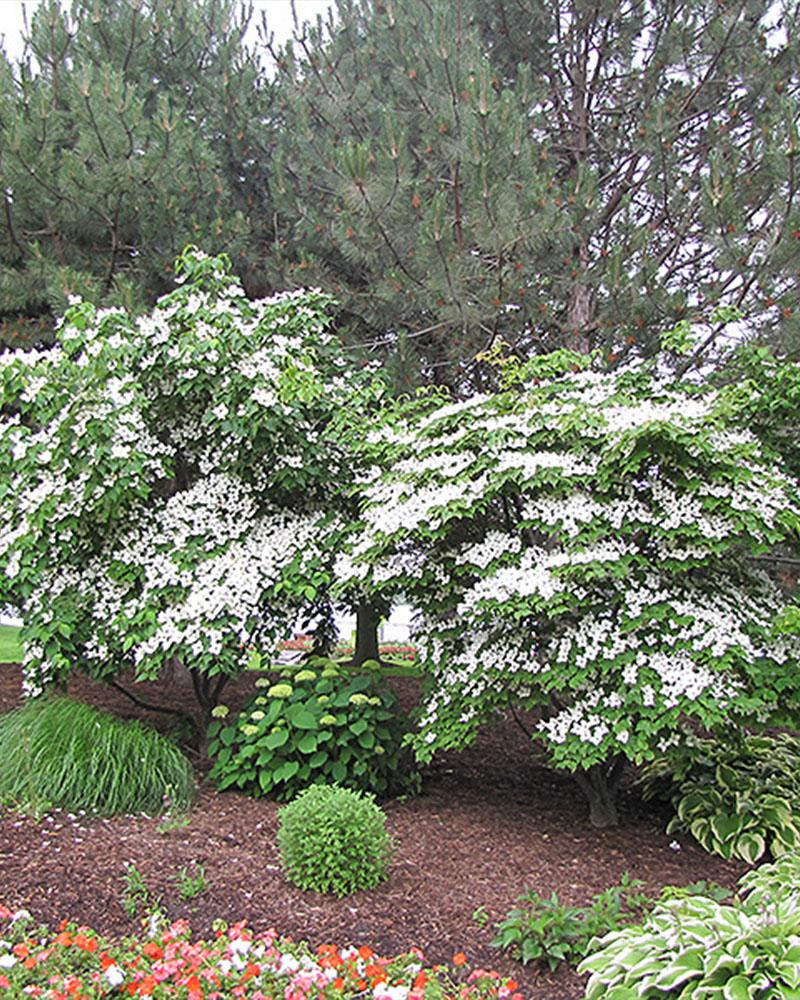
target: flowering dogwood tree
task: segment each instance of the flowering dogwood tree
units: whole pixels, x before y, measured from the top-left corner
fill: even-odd
[[[644,762],[678,738],[687,719],[709,729],[766,722],[778,707],[795,704],[800,690],[797,638],[774,635],[771,623],[784,602],[778,587],[762,569],[758,558],[778,542],[795,543],[798,520],[796,482],[777,467],[755,437],[734,427],[737,393],[664,382],[648,366],[617,373],[593,372],[588,359],[564,352],[532,363],[504,390],[452,403],[430,394],[401,406],[369,439],[379,469],[365,488],[364,521],[336,568],[343,580],[388,594],[401,591],[422,611],[418,639],[430,683],[416,747],[424,760],[438,748],[465,746],[499,709],[533,709],[532,737],[545,746],[555,767],[574,772],[589,799],[592,822],[602,826],[616,822],[615,789],[625,760]]]
[[[155,679],[166,666],[181,664],[189,669],[200,704],[208,713],[227,678],[244,668],[249,643],[268,650],[316,600],[329,579],[324,537],[339,488],[351,476],[351,438],[360,409],[379,392],[372,370],[353,371],[326,324],[324,295],[305,291],[249,302],[225,260],[190,250],[177,262],[183,285],[158,301],[152,313],[135,319],[118,309],[100,310],[78,301],[65,314],[54,350],[0,356],[0,604],[16,605],[24,619],[26,685],[32,695],[77,665],[104,679],[133,667],[138,678]]]

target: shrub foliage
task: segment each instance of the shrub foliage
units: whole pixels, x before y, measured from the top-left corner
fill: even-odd
[[[280,810],[278,838],[282,866],[288,880],[302,888],[342,896],[361,890],[373,888],[386,876],[392,849],[391,839],[386,828],[386,817],[371,795],[336,786],[312,785]]]
[[[339,670],[333,662],[316,659],[304,669],[289,673],[250,701],[232,726],[214,720],[209,729],[209,752],[215,761],[210,775],[221,789],[236,787],[255,795],[269,794],[279,799],[289,799],[313,783],[331,784],[383,794],[401,788],[406,773],[402,743],[405,729],[396,709],[396,698],[377,673],[350,675]]]

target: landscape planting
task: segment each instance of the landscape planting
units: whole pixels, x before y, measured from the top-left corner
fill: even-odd
[[[800,6],[793,0],[340,0],[305,1],[162,0],[42,0],[0,62],[0,999],[300,1000],[800,1000],[800,362],[798,356]]]

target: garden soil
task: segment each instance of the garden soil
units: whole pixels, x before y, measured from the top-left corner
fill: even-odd
[[[449,961],[456,951],[465,951],[470,964],[513,976],[527,999],[576,1000],[583,995],[584,979],[564,965],[555,972],[534,965],[524,966],[491,946],[494,926],[527,888],[571,904],[584,904],[627,872],[655,895],[665,884],[687,884],[703,878],[732,886],[745,867],[707,855],[688,838],[664,835],[665,815],[657,815],[631,791],[623,792],[620,826],[598,831],[587,824],[585,803],[572,780],[537,765],[528,739],[512,719],[501,719],[466,751],[443,754],[425,769],[422,795],[384,803],[396,850],[388,879],[378,888],[340,900],[289,886],[281,876],[276,841],[278,804],[203,785],[184,825],[165,830],[162,820],[135,815],[106,819],[58,813],[37,821],[0,808],[0,904],[25,909],[53,927],[65,917],[112,936],[135,935],[142,924],[123,909],[126,865],[134,864],[171,918],[186,917],[197,935],[209,934],[214,919],[245,920],[259,932],[273,927],[281,934],[312,943],[367,944],[387,956],[417,945],[431,964]],[[75,677],[69,683],[69,694],[128,718],[141,718],[164,730],[170,717],[138,708],[113,689]],[[192,695],[186,678],[174,677],[161,685],[137,685],[153,703],[192,710]],[[15,707],[21,700],[19,667],[0,666],[0,711]],[[206,871],[206,889],[194,899],[181,902],[178,885],[181,868],[192,874],[200,864]],[[224,700],[236,712],[253,692],[253,677],[246,675],[226,690]],[[403,705],[409,709],[416,696],[415,680],[395,681]]]

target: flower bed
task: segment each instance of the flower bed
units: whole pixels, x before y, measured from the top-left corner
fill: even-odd
[[[417,658],[418,652],[416,646],[406,643],[380,643],[379,651],[382,658],[413,661]],[[289,640],[285,640],[280,643],[278,649],[288,651],[311,652],[313,645],[313,637],[305,635],[300,635]],[[338,657],[352,656],[354,652],[354,647],[352,643],[340,642],[335,646],[334,655]]]
[[[381,1000],[443,1000],[450,997],[462,1000],[523,1000],[514,980],[502,980],[496,972],[477,969],[469,971],[463,953],[455,954],[452,965],[425,968],[422,953],[416,949],[390,959],[378,957],[368,946],[342,948],[325,944],[314,952],[306,944],[278,938],[272,930],[258,936],[242,922],[228,928],[221,924],[211,941],[193,941],[185,920],[168,925],[152,918],[142,940],[108,941],[89,928],[61,923],[57,934],[35,925],[25,910],[15,914],[0,905],[0,996],[27,996],[64,1000],[112,996],[191,1000],[245,998],[252,1000],[337,1000],[356,996]]]

